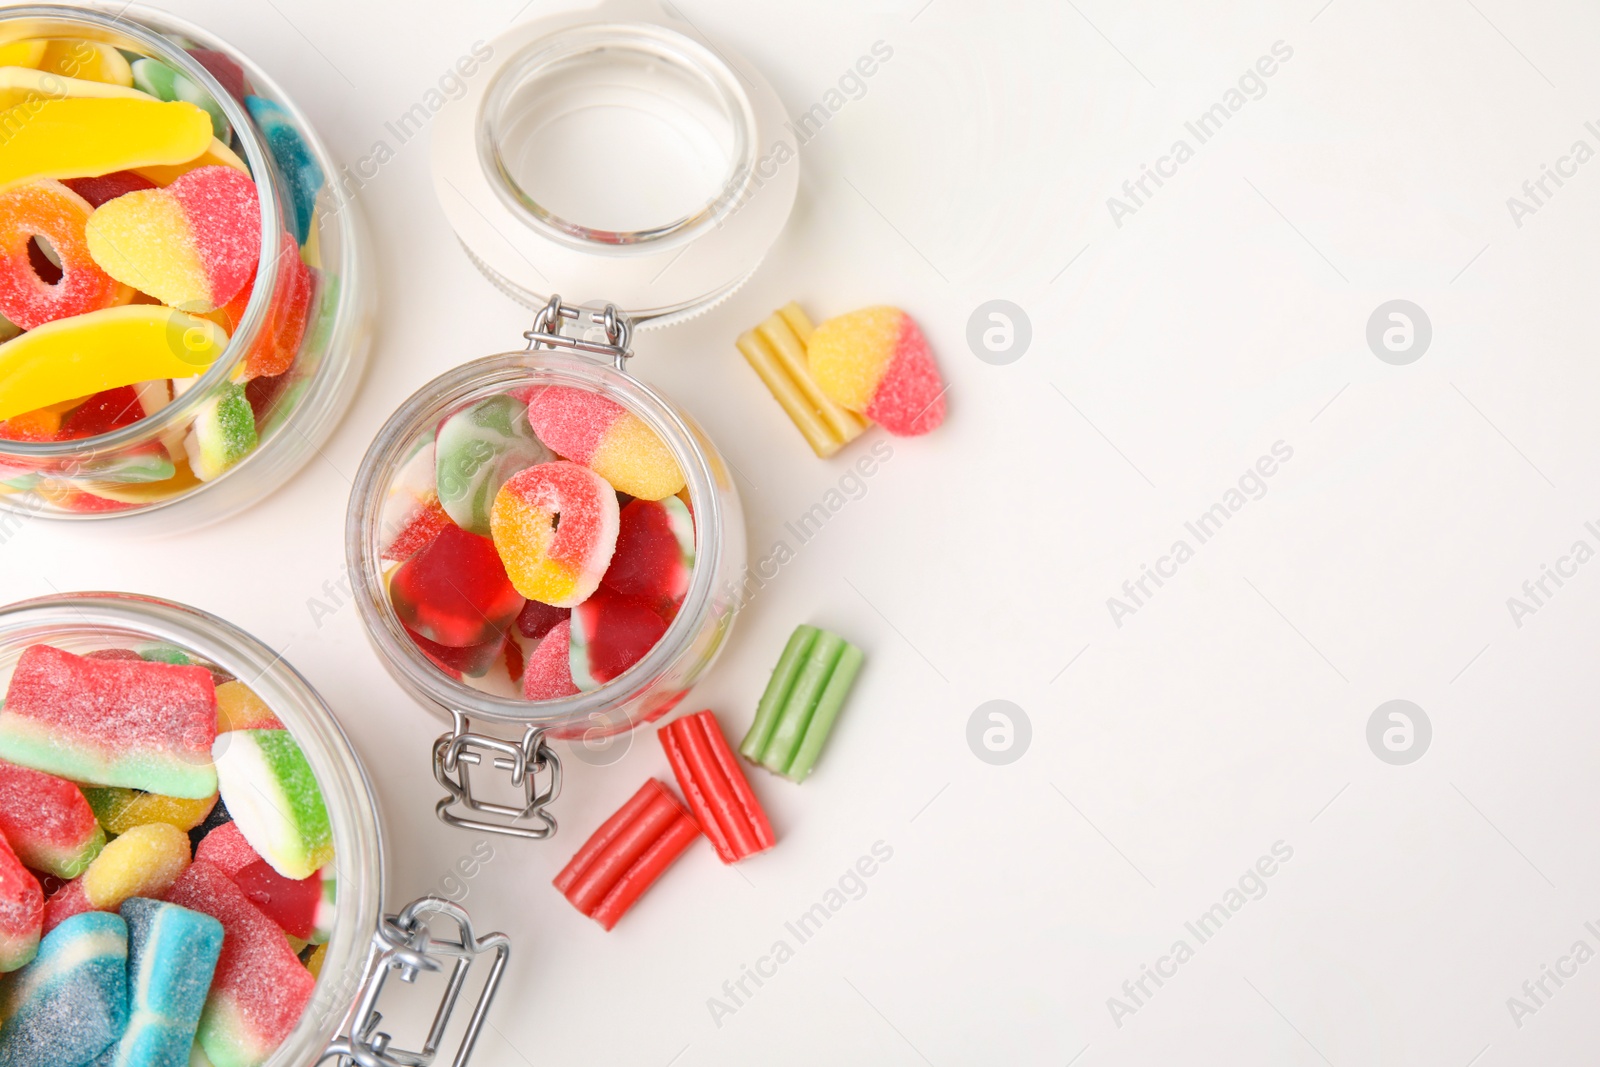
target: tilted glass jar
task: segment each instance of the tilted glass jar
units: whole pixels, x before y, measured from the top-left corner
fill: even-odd
[[[388,976],[414,982],[419,970],[436,970],[451,959],[463,978],[474,957],[488,955],[489,976],[453,1062],[459,1067],[471,1053],[480,1026],[497,989],[510,947],[503,934],[475,935],[464,910],[440,898],[421,898],[394,915],[383,916],[384,844],[374,796],[362,764],[329,708],[305,679],[268,646],[213,615],[170,601],[124,593],[93,592],[51,596],[0,607],[0,693],[4,692],[23,650],[41,642],[77,654],[150,643],[173,645],[247,683],[295,737],[317,777],[333,831],[337,885],[333,931],[313,997],[299,1024],[263,1067],[296,1067],[332,1056],[374,1067],[419,1067],[432,1061],[455,998],[447,994],[440,1021],[421,1050],[409,1054],[390,1047],[388,1037],[377,1031],[372,1011]]]
[[[434,773],[449,793],[437,806],[444,821],[480,831],[541,838],[554,831],[554,819],[545,809],[559,790],[559,761],[544,739],[603,738],[667,715],[711,664],[723,645],[742,600],[746,555],[744,523],[737,490],[717,448],[688,414],[623,369],[623,354],[610,365],[587,354],[529,349],[475,360],[439,376],[412,395],[378,432],[356,476],[346,523],[346,556],[363,622],[388,671],[415,698],[453,723],[434,751]],[[405,463],[447,417],[491,396],[550,384],[598,393],[631,411],[663,439],[683,471],[694,525],[695,562],[683,603],[660,641],[626,672],[597,689],[568,698],[534,702],[484,692],[443,673],[410,638],[391,605],[383,556],[383,506]],[[487,803],[473,796],[468,768],[495,754],[525,792],[526,804],[518,808]],[[509,741],[471,733],[473,722],[517,728],[517,739]],[[529,331],[530,343],[552,344],[548,333]]]
[[[372,334],[373,302],[360,217],[347,191],[331,178],[339,171],[307,120],[273,81],[238,50],[193,25],[140,5],[26,6],[0,9],[0,43],[39,38],[88,41],[159,60],[196,85],[231,127],[228,148],[246,165],[260,190],[262,241],[253,294],[223,354],[183,392],[138,421],[103,434],[71,440],[0,439],[0,509],[60,519],[88,519],[161,513],[160,525],[190,527],[220,518],[269,494],[300,469],[332,431],[358,386]],[[241,377],[249,353],[288,327],[272,298],[288,282],[279,239],[285,231],[294,236],[315,279],[304,329],[290,369],[278,376],[253,378],[245,387],[256,425],[257,444],[249,454],[208,480],[199,480],[187,463],[183,443],[201,409]],[[231,60],[245,75],[243,103],[196,56],[220,68]],[[182,344],[181,331],[170,333],[175,347]]]

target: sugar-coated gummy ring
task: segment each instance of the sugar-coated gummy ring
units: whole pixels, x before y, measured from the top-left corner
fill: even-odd
[[[514,588],[524,596],[555,607],[574,607],[593,594],[613,557],[619,526],[619,510],[615,491],[601,476],[586,468],[563,460],[532,466],[512,476],[499,488],[490,515],[491,536]]]
[[[0,314],[27,331],[52,321],[126,303],[132,296],[132,290],[116,281],[97,265],[88,249],[84,230],[94,209],[87,200],[59,182],[46,180],[18,186],[0,195]],[[30,260],[29,244],[36,236],[47,241],[58,260],[63,275],[53,285],[41,278]]]

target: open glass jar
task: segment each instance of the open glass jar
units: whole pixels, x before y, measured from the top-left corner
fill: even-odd
[[[432,1061],[470,965],[478,955],[488,955],[489,974],[454,1061],[458,1067],[470,1054],[510,951],[504,934],[475,935],[464,910],[439,898],[422,898],[393,915],[383,916],[384,848],[374,797],[362,765],[331,712],[312,687],[272,649],[213,615],[168,601],[123,593],[83,593],[47,597],[0,607],[0,693],[5,691],[25,649],[42,643],[79,656],[110,649],[136,649],[158,646],[179,650],[192,661],[245,682],[294,737],[317,779],[331,824],[337,882],[332,933],[313,995],[298,1024],[263,1067],[296,1067],[332,1056],[377,1067],[419,1067]],[[377,1030],[375,1006],[388,976],[412,983],[422,970],[440,970],[448,960],[458,974],[422,1049],[411,1052],[389,1047],[389,1038]]]
[[[138,405],[116,402],[115,419],[77,419],[70,399],[0,424],[0,508],[56,518],[85,519],[159,512],[174,525],[208,522],[261,498],[293,476],[331,432],[359,383],[371,335],[372,301],[358,213],[346,190],[328,180],[338,169],[303,115],[276,85],[244,55],[205,31],[150,8],[108,4],[103,7],[29,6],[0,10],[0,46],[15,51],[37,41],[67,47],[67,61],[47,52],[39,84],[7,113],[15,116],[40,103],[81,94],[144,97],[140,85],[195,104],[210,114],[217,136],[197,163],[242,168],[254,180],[260,207],[261,249],[253,280],[230,306],[205,313],[226,334],[226,348],[196,377],[137,383]],[[193,362],[194,322],[173,307],[166,340],[177,360]],[[197,419],[232,426],[222,457],[197,452]],[[163,187],[193,164],[129,172]],[[102,88],[87,91],[82,84],[91,73]],[[113,390],[85,398],[91,402],[112,396]]]
[[[559,761],[545,739],[606,738],[669,713],[717,656],[740,605],[746,556],[744,525],[737,491],[720,453],[690,416],[625,371],[626,347],[584,341],[541,329],[529,332],[530,349],[477,359],[442,375],[418,390],[381,428],[356,475],[346,526],[346,556],[363,622],[388,671],[414,697],[452,722],[433,753],[435,776],[449,792],[436,809],[444,821],[475,830],[539,838],[555,832],[555,820],[545,808],[560,791]],[[694,564],[681,605],[661,638],[639,661],[599,688],[565,698],[530,702],[445,673],[412,638],[393,607],[388,583],[397,566],[384,559],[384,547],[397,531],[386,528],[385,506],[399,487],[406,466],[447,418],[495,396],[523,394],[547,386],[571,388],[608,398],[638,418],[664,442],[682,471],[694,528]],[[516,807],[488,802],[473,794],[469,771],[487,759],[510,774],[526,800]],[[472,722],[520,728],[512,741],[472,732]],[[614,364],[600,362],[583,350],[610,349]],[[583,347],[572,353],[540,350],[540,346]]]
[[[435,777],[448,792],[436,808],[444,822],[476,830],[543,839],[556,829],[547,807],[560,790],[560,766],[549,739],[598,740],[668,714],[715,658],[744,599],[745,535],[738,494],[718,450],[685,412],[629,372],[633,326],[663,326],[702,313],[732,293],[755,271],[788,219],[798,184],[798,146],[775,90],[758,74],[653,0],[606,0],[597,7],[515,25],[487,46],[488,58],[462,95],[434,117],[432,160],[436,194],[468,256],[501,291],[537,311],[527,351],[488,356],[452,370],[424,386],[391,417],[368,450],[352,490],[345,549],[364,625],[390,672],[413,697],[452,722],[432,752]],[[693,568],[686,591],[661,638],[621,673],[575,695],[529,701],[477,681],[469,670],[442,671],[438,647],[426,655],[395,610],[385,552],[385,504],[445,420],[495,395],[526,399],[542,385],[596,394],[634,416],[659,438],[683,471],[693,526]],[[493,803],[474,793],[471,770],[509,772],[519,803]],[[570,304],[552,291],[557,285],[586,299]]]

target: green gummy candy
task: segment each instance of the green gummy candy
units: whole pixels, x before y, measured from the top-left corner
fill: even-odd
[[[141,659],[151,662],[157,662],[181,666],[192,665],[195,661],[183,650],[175,646],[166,644],[157,644],[145,648],[138,653]]]
[[[185,446],[193,473],[203,481],[214,479],[253,451],[257,447],[258,439],[254,415],[243,386],[229,381],[219,387],[217,393],[201,405],[195,417],[192,433],[185,439]]]
[[[279,729],[254,729],[220,733],[213,748],[222,801],[248,843],[280,874],[292,880],[303,880],[334,859],[331,824],[316,776],[304,754],[288,731]]]
[[[165,101],[182,100],[193,104],[206,111],[212,122],[214,135],[220,139],[227,138],[229,130],[228,123],[219,105],[200,86],[184,75],[161,61],[143,56],[131,63],[134,88]]]
[[[845,646],[843,639],[826,631],[819,631],[795,681],[762,759],[763,766],[777,774],[786,774],[820,697]]]
[[[748,760],[755,763],[761,762],[780,715],[787,701],[802,663],[819,633],[815,627],[800,625],[792,634],[775,668],[759,703],[753,724],[740,745],[740,752]]]
[[[863,654],[859,648],[846,642],[806,727],[804,735],[785,772],[785,777],[797,783],[802,781],[809,775],[831,730],[864,660]]]
[[[528,421],[526,404],[504,394],[490,397],[447,418],[438,430],[436,446],[436,484],[439,503],[451,520],[466,531],[486,537],[490,532],[490,513],[497,493],[505,481],[521,470],[555,458],[536,436]]]

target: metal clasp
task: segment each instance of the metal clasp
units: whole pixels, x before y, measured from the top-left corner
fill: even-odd
[[[620,372],[632,354],[630,345],[633,328],[631,321],[611,303],[599,309],[575,305],[565,305],[558,294],[551,296],[545,306],[538,311],[532,328],[523,334],[530,351],[541,347],[560,348],[609,357]],[[577,336],[565,336],[562,331],[567,321],[599,327],[605,332],[606,342],[593,341]]]
[[[409,904],[399,915],[386,916],[375,933],[349,1028],[331,1043],[316,1063],[334,1059],[342,1067],[426,1067],[434,1061],[474,959],[486,952],[494,952],[491,968],[454,1059],[452,1067],[465,1067],[472,1054],[509,958],[510,944],[506,936],[497,932],[475,939],[469,917],[460,906],[437,897],[424,897]],[[421,971],[440,972],[443,958],[454,959],[448,985],[420,1051],[391,1048],[391,1035],[378,1029],[384,1019],[377,1006],[388,978],[395,972],[403,982],[414,983]],[[457,938],[435,939],[429,920],[441,915],[456,925]]]
[[[520,743],[470,732],[470,722],[460,711],[452,711],[453,729],[436,740],[433,751],[434,778],[450,793],[436,804],[436,815],[446,824],[468,830],[539,840],[552,836],[558,827],[555,819],[545,808],[559,796],[563,777],[559,759],[543,737],[543,730],[529,724]],[[481,766],[487,753],[494,768],[511,772],[512,785],[524,789],[526,804],[520,808],[474,798],[469,768]],[[468,811],[496,817],[494,822],[457,815],[451,809],[459,803]],[[516,825],[520,820],[536,819],[539,825],[528,826]]]

